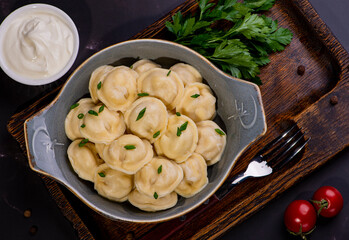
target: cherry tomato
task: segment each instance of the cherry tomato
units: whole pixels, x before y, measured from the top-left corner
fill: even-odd
[[[315,210],[311,203],[305,200],[295,200],[289,204],[285,211],[284,218],[284,222],[288,230],[293,233],[299,235],[303,236],[304,234],[309,232],[314,229],[316,221],[317,215]]]
[[[312,202],[314,206],[320,215],[324,217],[333,217],[337,215],[341,210],[343,207],[343,198],[340,192],[335,188],[331,186],[323,186],[318,189],[314,194],[312,198]]]

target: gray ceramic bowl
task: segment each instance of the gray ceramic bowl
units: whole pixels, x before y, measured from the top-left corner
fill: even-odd
[[[35,171],[46,175],[58,181],[64,185],[86,204],[94,210],[105,216],[115,220],[122,220],[134,222],[154,222],[168,220],[187,213],[204,202],[217,190],[227,177],[237,159],[247,147],[266,132],[266,122],[259,88],[254,84],[241,80],[233,78],[219,70],[205,58],[196,52],[186,47],[172,42],[152,39],[142,39],[123,42],[109,47],[95,54],[88,59],[72,74],[55,100],[44,109],[25,122],[25,135],[30,167]],[[130,65],[138,58],[145,58],[153,60],[159,63],[165,68],[177,62],[185,62],[197,68],[214,92],[217,98],[217,110],[219,118],[218,122],[227,134],[227,144],[221,159],[218,163],[208,168],[209,176],[209,183],[200,193],[189,199],[180,198],[176,206],[167,210],[151,213],[140,211],[127,202],[123,203],[118,203],[110,201],[97,194],[92,184],[79,178],[72,168],[67,157],[67,151],[70,141],[65,135],[64,120],[72,104],[88,93],[88,84],[91,73],[99,66],[107,64],[126,64]]]

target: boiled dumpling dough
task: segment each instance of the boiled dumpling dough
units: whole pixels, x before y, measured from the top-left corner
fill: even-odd
[[[168,115],[166,107],[159,99],[152,97],[142,97],[134,102],[130,107],[125,113],[125,121],[128,128],[134,134],[142,138],[146,138],[148,140],[152,143],[158,138],[159,138],[166,128],[168,120]],[[144,111],[144,115],[137,120],[142,110]]]
[[[189,117],[196,122],[213,119],[215,115],[215,107],[216,99],[213,95],[211,90],[207,85],[200,83],[194,83],[186,86],[184,94],[176,108],[177,111]]]
[[[117,170],[112,169],[106,164],[102,164],[96,169],[95,174],[95,182],[94,187],[97,192],[101,195],[109,199],[114,201],[121,202],[126,201],[128,194],[132,191],[133,187],[133,175],[129,175]]]
[[[98,87],[97,87],[99,83],[103,80],[107,73],[108,73],[115,67],[113,67],[109,65],[103,65],[94,70],[91,75],[89,83],[89,91],[92,99],[94,103],[97,103],[98,101],[97,91],[99,91]]]
[[[94,177],[95,171],[98,166],[104,162],[100,159],[93,143],[87,143],[83,145],[80,144],[83,139],[79,139],[72,142],[69,146],[67,151],[68,157],[73,168],[80,178],[93,182],[94,182]]]
[[[156,68],[160,68],[161,66],[157,64],[150,60],[146,59],[142,59],[136,62],[132,65],[132,69],[136,71],[139,74],[143,73],[151,69]]]
[[[129,195],[128,199],[131,204],[136,207],[144,211],[151,212],[153,212],[168,209],[176,205],[178,199],[177,194],[173,192],[163,197],[158,197],[156,200],[154,197],[150,197],[146,195],[141,193],[136,189],[135,188]]]
[[[162,197],[174,191],[174,190],[183,179],[183,171],[181,167],[173,161],[167,159],[162,157],[154,157],[151,161],[135,174],[135,185],[138,191],[150,197],[159,196],[157,197]]]
[[[206,163],[204,159],[200,154],[194,153],[184,162],[179,164],[182,169],[184,174],[184,178],[175,190],[178,194],[182,196],[187,198],[191,197],[202,190],[206,186],[208,182],[207,173],[207,167]]]
[[[226,143],[226,137],[225,133],[221,129],[215,122],[209,120],[205,121],[199,122],[197,124],[199,139],[198,144],[195,152],[202,155],[206,161],[208,166],[212,165],[219,161],[224,150]],[[219,134],[220,130],[224,135]]]
[[[96,150],[98,154],[100,157],[100,158],[104,159],[103,154],[104,149],[107,145],[108,144],[99,143],[95,143]]]
[[[136,83],[136,79],[138,75],[135,71],[127,67],[123,66],[119,66],[108,72],[102,80],[101,88],[97,92],[98,99],[104,103],[110,110],[118,111],[125,111],[132,103],[137,97]]]
[[[196,149],[198,140],[198,133],[197,128],[194,122],[188,117],[183,115],[179,116],[173,115],[169,117],[167,128],[163,134],[154,144],[155,149],[158,155],[163,155],[169,158],[174,160],[178,163],[185,161],[194,151]],[[185,126],[186,124],[186,129],[182,131],[179,130],[180,128]]]
[[[91,98],[83,98],[78,101],[78,106],[70,110],[65,120],[65,131],[68,138],[73,141],[74,140],[79,138],[83,138],[83,137],[80,131],[82,123],[82,117],[91,109],[95,106]],[[83,114],[81,115],[81,119],[79,118],[79,114]]]
[[[97,106],[91,109],[91,110],[98,114],[98,116],[89,113],[85,114],[83,119],[83,123],[86,127],[79,129],[84,138],[86,138],[95,143],[103,143],[107,144],[111,142],[122,135],[125,131],[126,127],[122,114],[117,112],[112,111],[105,107]],[[101,107],[104,109],[101,111]]]
[[[183,82],[184,86],[185,86],[191,83],[200,82],[201,84],[202,80],[202,77],[198,70],[191,66],[192,65],[182,63],[178,63],[174,65],[170,68],[170,69],[178,74]]]
[[[147,140],[143,140],[136,136],[131,134],[126,134],[114,141],[109,145],[105,147],[103,153],[103,157],[106,163],[112,168],[123,172],[129,174],[134,174],[146,164],[152,160],[153,154],[153,150],[151,144]]]
[[[141,74],[137,81],[137,88],[139,93],[147,93],[151,96],[158,98],[163,101],[163,102],[170,110],[174,109],[179,102],[182,97],[184,89],[183,83],[175,72],[171,72],[170,70],[161,68],[155,68]]]

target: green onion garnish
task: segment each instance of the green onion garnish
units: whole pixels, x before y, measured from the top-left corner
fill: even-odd
[[[79,106],[79,103],[77,103],[73,104],[70,108],[71,109],[73,109]]]
[[[149,94],[147,93],[138,93],[137,95],[141,97],[145,96],[149,96]]]
[[[101,113],[104,109],[104,105],[102,105],[99,109],[98,113]]]
[[[135,145],[126,145],[123,147],[127,150],[129,150],[136,149]]]
[[[187,127],[188,123],[188,121],[187,121],[184,123],[179,127],[177,127],[177,136],[179,137],[181,135],[182,131],[185,131]]]
[[[222,136],[226,134],[221,130],[217,128],[216,130],[215,128],[215,130],[218,134]]]
[[[98,116],[98,113],[93,110],[89,110],[88,113],[92,115]]]
[[[199,94],[195,94],[190,97],[194,98],[197,98],[201,95]]]
[[[158,195],[155,191],[154,194],[155,195],[153,195],[155,199],[158,199]]]
[[[88,139],[84,139],[80,141],[82,142],[79,143],[79,147],[81,147],[86,146],[84,145],[90,141]]]
[[[143,108],[139,113],[136,120],[137,121],[143,117],[146,110],[146,108]]]
[[[157,171],[159,175],[162,171],[162,165],[160,165],[157,170]]]
[[[153,136],[153,138],[155,138],[159,136],[160,132],[161,131],[157,131]]]
[[[97,89],[100,90],[102,86],[102,82],[100,81],[97,85]]]

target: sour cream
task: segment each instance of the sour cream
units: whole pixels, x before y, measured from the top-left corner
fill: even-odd
[[[4,34],[4,38],[2,46],[3,56],[9,68],[18,74],[28,78],[37,79],[45,78],[53,75],[57,73],[65,67],[72,56],[74,49],[74,36],[72,30],[66,22],[59,16],[49,11],[41,11],[38,9],[33,9],[30,11],[23,12],[12,21]]]

